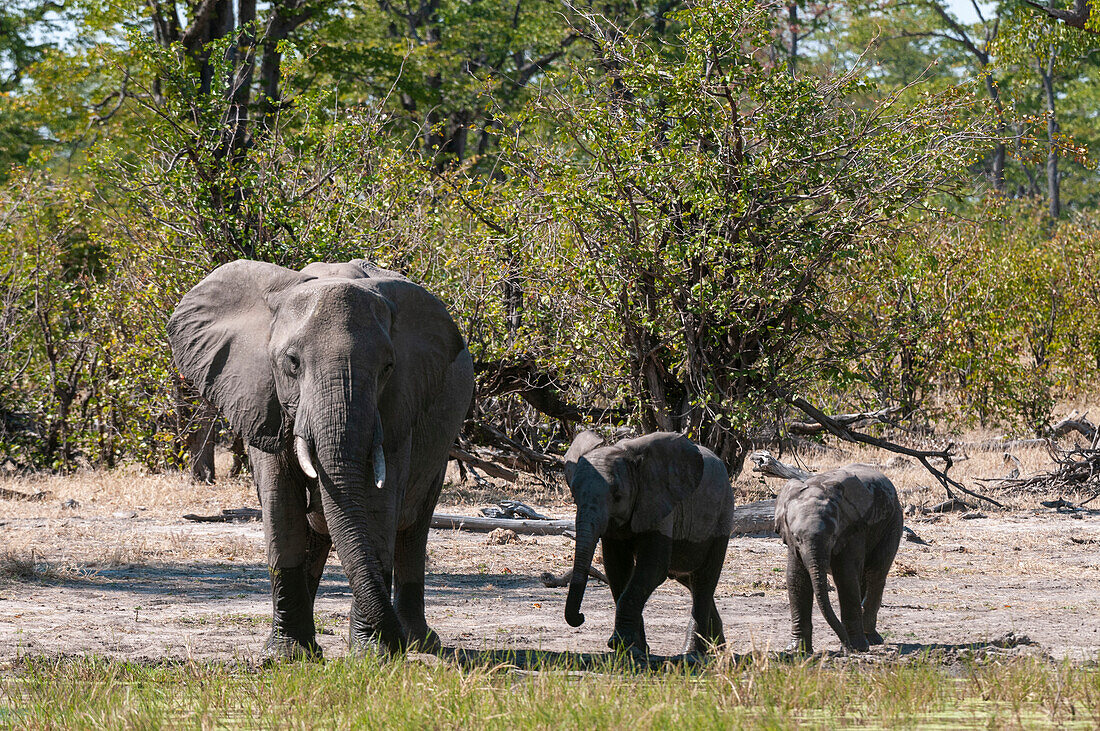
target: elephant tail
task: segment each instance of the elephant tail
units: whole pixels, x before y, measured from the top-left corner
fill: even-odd
[[[814,595],[819,608],[829,625],[835,632],[845,648],[851,648],[848,634],[842,623],[835,613],[829,597],[828,570],[831,555],[831,551],[824,541],[818,540],[811,540],[801,545],[799,550],[802,555],[803,564],[807,567]]]

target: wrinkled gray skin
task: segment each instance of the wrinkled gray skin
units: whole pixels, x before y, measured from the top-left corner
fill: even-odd
[[[472,393],[472,362],[461,335],[440,300],[404,277],[359,260],[341,264],[314,263],[299,272],[268,263],[240,260],[219,267],[182,298],[167,326],[176,366],[247,441],[263,515],[273,593],[273,629],[264,650],[271,659],[317,655],[312,603],[333,542],[352,589],[351,640],[353,648],[378,646],[395,653],[413,642],[429,645],[438,641],[426,625],[423,603],[426,542],[431,514],[439,495],[448,454],[467,411]]]
[[[846,649],[866,652],[870,644],[880,644],[884,641],[877,631],[877,617],[887,576],[898,549],[903,528],[903,513],[893,485],[883,473],[868,465],[854,464],[802,480],[792,479],[782,489],[776,501],[776,529],[789,549],[786,575],[792,623],[792,642],[787,650],[795,652],[812,652],[812,607],[815,596],[821,612]],[[837,619],[829,600],[827,576],[830,572],[834,578],[842,617]]]
[[[732,527],[734,496],[724,464],[713,453],[679,434],[660,432],[606,446],[595,432],[587,431],[577,435],[565,457],[565,472],[576,506],[576,543],[574,565],[565,612],[566,621],[575,628],[585,621],[580,609],[596,544],[602,538],[605,571],[616,605],[614,632],[608,642],[610,648],[641,656],[648,653],[642,616],[643,607],[653,591],[669,577],[687,586],[692,594],[692,619],[684,652],[699,655],[724,642],[722,624],[713,600]]]

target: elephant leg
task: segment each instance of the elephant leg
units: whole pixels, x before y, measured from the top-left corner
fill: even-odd
[[[715,604],[714,595],[723,565],[729,539],[723,537],[714,540],[708,549],[703,563],[690,577],[688,585],[692,595],[692,619],[684,652],[688,654],[705,654],[713,647],[724,645],[724,637],[722,623]]]
[[[796,653],[812,653],[812,625],[813,589],[809,573],[796,550],[792,547],[788,547],[786,578],[792,629],[791,642],[785,651]]]
[[[902,520],[898,519],[886,535],[868,554],[863,573],[863,627],[868,643],[872,645],[883,644],[883,639],[877,630],[877,620],[886,581],[900,543],[903,526]]]
[[[262,652],[267,661],[321,656],[321,650],[315,639],[310,549],[311,531],[306,518],[304,477],[299,477],[284,454],[271,454],[250,448],[250,457],[261,505],[272,591],[273,627]]]
[[[667,579],[671,554],[671,539],[658,533],[644,533],[634,539],[635,567],[616,605],[615,630],[608,643],[609,647],[616,650],[621,649],[648,654],[642,613],[646,602],[654,590]]]
[[[425,583],[427,544],[432,514],[442,488],[445,476],[445,467],[439,469],[430,482],[426,494],[420,499],[411,523],[407,523],[407,515],[400,516],[405,527],[398,529],[395,539],[393,575],[394,608],[410,643],[416,643],[422,651],[435,652],[442,646],[438,636],[428,627],[425,614]]]
[[[332,543],[323,514],[319,512],[314,512],[307,515],[309,526],[309,540],[307,548],[307,564],[309,568],[309,585],[311,601],[315,602],[317,593],[331,549]]]
[[[604,569],[614,601],[618,602],[634,570],[634,555],[633,548],[630,542],[619,539],[613,539],[606,536],[601,538]]]
[[[861,652],[867,651],[869,646],[863,630],[863,620],[861,584],[863,572],[862,557],[851,555],[857,546],[862,549],[862,541],[853,541],[851,550],[835,558],[832,564],[833,575],[841,611],[841,621],[848,636],[851,649]]]
[[[424,651],[435,652],[442,646],[439,637],[427,625],[425,613],[425,582],[427,543],[432,513],[443,484],[445,471],[441,470],[433,482],[428,495],[412,525],[397,532],[395,543],[394,566],[394,601],[395,609],[410,642],[415,643]]]

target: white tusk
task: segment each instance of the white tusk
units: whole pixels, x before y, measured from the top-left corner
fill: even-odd
[[[373,454],[373,466],[375,478],[375,486],[379,489],[383,489],[386,477],[386,469],[385,456],[381,442],[376,444]]]
[[[376,416],[374,436],[374,446],[372,457],[376,488],[381,489],[384,487],[386,476],[386,469],[385,456],[383,448],[383,437],[384,433],[380,416],[376,411]]]
[[[311,479],[316,479],[318,475],[311,461],[309,445],[303,437],[299,436],[295,436],[295,451],[297,459],[304,474]]]

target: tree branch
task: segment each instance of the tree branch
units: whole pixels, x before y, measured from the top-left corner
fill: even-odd
[[[1055,9],[1031,0],[1025,0],[1026,3],[1040,10],[1050,18],[1064,22],[1068,26],[1096,34],[1100,33],[1100,31],[1088,27],[1090,16],[1091,4],[1090,0],[1075,0],[1074,8],[1070,10]]]
[[[801,410],[824,427],[828,431],[839,438],[852,442],[863,443],[917,459],[943,486],[949,499],[957,499],[952,490],[953,487],[974,498],[986,501],[998,507],[1004,507],[998,501],[970,490],[947,474],[953,463],[953,444],[949,444],[945,449],[936,451],[918,450],[854,431],[836,421],[811,404],[803,398],[786,396],[787,402]],[[930,458],[944,459],[946,466],[942,471],[932,466]]]

